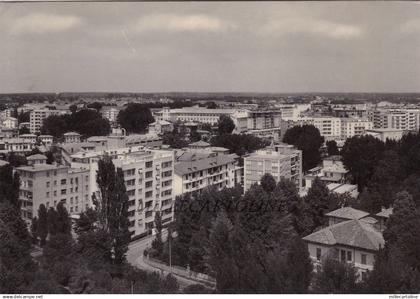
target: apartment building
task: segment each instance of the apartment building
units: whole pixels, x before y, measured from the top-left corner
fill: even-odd
[[[2,124],[2,127],[10,129],[14,129],[18,128],[18,120],[16,118],[12,117],[7,117],[5,118],[4,118],[1,124]]]
[[[115,123],[117,122],[117,118],[119,113],[122,108],[123,107],[111,106],[104,106],[106,107],[102,107],[101,112],[100,112],[103,118],[107,119],[110,123]]]
[[[259,110],[255,111],[248,111],[247,128],[249,130],[268,129],[276,127],[280,127],[281,119],[281,111],[279,110]]]
[[[165,107],[161,110],[153,112],[153,115],[156,121],[161,121],[163,120],[173,122],[179,121],[184,122],[189,122],[208,123],[212,125],[216,125],[221,115],[231,116],[237,109],[209,109],[201,107],[187,107],[176,109],[172,109]]]
[[[312,125],[316,127],[320,132],[321,136],[322,136],[327,140],[331,140],[340,139],[342,134],[341,129],[341,118],[335,117],[299,117],[297,118],[283,118],[281,125],[284,132],[289,128],[296,126],[308,125]]]
[[[184,152],[178,157],[174,169],[175,173],[174,178],[174,191],[176,196],[190,192],[199,192],[209,186],[216,186],[218,190],[220,190],[226,187],[230,188],[235,186],[235,168],[237,156],[234,154],[222,154],[212,152],[196,151],[193,150]]]
[[[341,118],[341,138],[345,140],[345,139],[350,138],[354,136],[359,136],[364,135],[367,130],[373,129],[373,122],[368,120],[369,119],[357,118]]]
[[[259,184],[262,176],[267,173],[272,175],[276,182],[280,181],[282,178],[289,179],[294,182],[299,192],[302,190],[302,152],[289,145],[280,144],[275,146],[269,147],[255,152],[244,158],[244,190],[245,192],[250,189],[253,184]]]
[[[18,154],[25,154],[30,152],[36,147],[35,142],[34,142],[30,140],[22,138],[4,138],[4,139],[0,141],[0,153],[2,153],[7,154],[12,152]]]
[[[408,130],[413,130],[418,131],[420,127],[420,109],[378,109],[370,110],[368,114],[369,120],[373,122],[373,128],[393,129]]]
[[[56,110],[41,109],[37,110],[32,110],[30,113],[30,132],[34,134],[39,133],[45,119],[50,116],[53,115],[62,115],[67,113],[67,111],[61,110]]]
[[[95,193],[99,196],[99,190],[96,181],[96,173],[98,169],[98,161],[106,155],[110,156],[115,166],[123,170],[125,184],[129,198],[129,212],[130,230],[132,237],[137,237],[149,233],[154,224],[154,219],[156,211],[160,211],[162,216],[162,221],[164,224],[173,221],[173,211],[174,193],[173,189],[174,169],[174,154],[172,151],[150,150],[145,149],[141,146],[136,147],[76,153],[72,156],[72,166],[87,169],[90,173],[90,178],[91,194]]]
[[[46,157],[42,155],[35,155],[28,157],[28,161],[31,165],[27,166],[17,167],[16,170],[19,173],[21,182],[19,194],[19,198],[21,202],[22,217],[30,224],[32,217],[36,216],[40,205],[44,204],[46,208],[55,207],[59,202],[63,202],[70,214],[77,214],[87,209],[91,204],[89,179],[89,170],[81,169],[74,169],[67,166],[52,165],[46,164]]]

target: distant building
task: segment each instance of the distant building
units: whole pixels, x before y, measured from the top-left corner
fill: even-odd
[[[383,207],[380,212],[375,215],[379,222],[379,229],[382,231],[384,231],[386,227],[387,222],[389,218],[392,214],[393,213],[393,209],[392,207],[388,208],[385,208]]]
[[[46,146],[51,146],[53,143],[53,136],[51,135],[41,135],[37,137],[40,139],[39,140]]]
[[[255,152],[244,158],[244,191],[248,191],[253,184],[259,184],[262,176],[267,173],[272,175],[276,182],[280,181],[281,178],[289,179],[294,182],[299,192],[301,191],[302,185],[302,152],[289,145],[281,144],[275,146],[266,148]]]
[[[79,133],[75,132],[68,132],[63,134],[64,139],[64,143],[80,143],[81,137],[81,135]]]
[[[52,115],[62,115],[67,113],[67,111],[61,110],[56,110],[40,109],[38,110],[32,110],[30,113],[30,132],[34,134],[39,133],[45,119]]]
[[[161,121],[156,121],[150,124],[149,123],[148,130],[149,134],[163,134],[168,132],[172,132],[174,128],[173,124],[167,121],[163,120]]]
[[[12,117],[6,117],[2,122],[2,126],[6,128],[13,129],[18,128],[18,120],[16,118]]]
[[[153,112],[153,115],[156,121],[161,121],[163,120],[173,122],[179,121],[184,122],[189,122],[208,123],[212,125],[216,125],[221,115],[231,116],[236,110],[234,109],[209,109],[201,107],[187,107],[176,109],[171,109],[165,106],[162,110]]]
[[[372,129],[373,127],[373,122],[368,120],[369,119],[355,118],[342,118],[341,121],[341,138],[345,140],[345,139],[350,138],[354,136],[360,136],[364,134],[368,130]]]
[[[110,123],[116,123],[118,115],[121,109],[121,107],[113,106],[105,106],[103,107],[102,107],[100,112],[103,118],[107,119]]]
[[[0,141],[0,153],[7,154],[12,152],[18,154],[25,154],[32,151],[35,147],[35,142],[32,141],[28,139],[18,138],[7,138]]]
[[[390,129],[409,130],[418,131],[420,127],[420,109],[398,109],[378,108],[369,111],[368,115],[369,119],[373,122],[375,129]]]
[[[396,129],[389,128],[391,129],[383,128],[377,128],[379,129],[374,129],[366,130],[365,135],[370,135],[374,137],[379,139],[384,142],[388,139],[397,141],[401,139],[404,135],[408,134],[409,132],[408,130]]]

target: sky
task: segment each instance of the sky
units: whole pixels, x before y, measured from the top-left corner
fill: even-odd
[[[179,2],[99,3],[0,3],[0,92],[82,92],[93,91],[116,92],[285,92],[420,92],[420,2]]]

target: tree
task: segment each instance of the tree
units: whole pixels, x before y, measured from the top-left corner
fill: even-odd
[[[364,136],[355,136],[346,140],[341,152],[343,163],[350,173],[353,179],[353,182],[358,185],[359,191],[362,191],[372,176],[376,166],[381,159],[385,148],[384,143],[378,139],[369,135]]]
[[[100,111],[103,105],[104,104],[100,102],[96,102],[96,101],[92,103],[91,103],[86,106],[87,108],[91,108],[96,110],[98,112]]]
[[[30,129],[28,127],[24,126],[20,128],[19,129],[19,135],[28,134],[30,134]]]
[[[48,234],[48,227],[47,210],[44,204],[42,204],[39,206],[38,213],[38,226],[37,233],[40,239],[40,245],[43,247],[46,243],[46,238]]]
[[[10,152],[7,156],[7,160],[10,164],[10,165],[14,167],[18,167],[23,165],[27,165],[27,162],[26,157],[25,157],[21,155],[15,154],[14,152]]]
[[[420,212],[416,207],[411,195],[404,191],[396,194],[394,203],[393,212],[388,220],[386,228],[383,234],[385,241],[385,247],[379,251],[376,258],[373,270],[368,277],[367,284],[367,288],[370,292],[379,293],[420,293],[420,244],[420,231],[419,227],[420,223]]]
[[[92,231],[98,218],[97,217],[96,211],[91,208],[90,208],[85,211],[81,213],[80,214],[79,219],[77,219],[75,225],[75,229],[76,233],[81,234],[79,233],[85,232]]]
[[[357,283],[358,275],[356,270],[353,265],[346,263],[341,262],[331,257],[327,257],[327,258],[323,260],[321,266],[317,271],[313,279],[313,292],[319,294],[353,294],[358,292],[358,287]]]
[[[148,107],[144,105],[135,103],[129,103],[126,108],[120,111],[117,118],[120,125],[128,131],[126,132],[135,133],[140,133],[145,131],[147,127],[150,123],[154,122],[154,119]]]
[[[20,209],[19,192],[20,182],[18,173],[13,173],[13,168],[11,164],[7,164],[0,167],[0,202],[8,202],[19,211]]]
[[[167,132],[163,134],[162,138],[163,140],[163,144],[168,145],[172,148],[174,149],[178,149],[183,148],[188,146],[188,142],[185,139],[185,135],[180,134],[176,132]]]
[[[59,222],[58,218],[58,214],[56,210],[52,207],[51,206],[48,210],[47,218],[48,226],[48,232],[50,235],[54,235],[58,233],[58,222]]]
[[[119,167],[115,172],[115,167],[110,157],[108,156],[98,161],[97,182],[100,192],[100,199],[94,199],[100,228],[110,235],[112,242],[113,263],[120,264],[125,261],[125,255],[128,249],[128,244],[130,240],[130,233],[128,229],[129,225],[128,214],[128,198],[124,182],[124,176],[122,171]]]
[[[336,141],[335,140],[331,140],[326,142],[327,150],[329,156],[338,155],[339,155],[339,152]]]
[[[269,145],[269,142],[257,137],[250,134],[226,134],[222,135],[218,135],[211,138],[210,143],[213,146],[228,148],[231,153],[236,153],[239,157],[244,155],[265,147]]]
[[[68,213],[67,210],[62,202],[60,202],[57,206],[57,232],[63,234],[71,234],[72,224]]]
[[[19,124],[25,122],[29,122],[30,120],[30,111],[25,112],[21,111],[18,115],[17,117],[18,121]]]
[[[218,129],[219,135],[227,134],[231,134],[234,129],[235,129],[235,125],[231,118],[229,116],[225,115],[221,115],[219,118],[218,123]]]
[[[296,126],[291,128],[287,130],[282,141],[288,144],[292,144],[300,150],[302,150],[303,162],[303,171],[306,171],[318,165],[321,161],[320,151],[319,150],[324,141],[324,139],[320,134],[318,129],[312,125],[305,125],[301,126]]]
[[[312,186],[309,189],[307,194],[304,199],[309,208],[309,212],[311,216],[312,220],[312,227],[311,232],[317,228],[326,224],[326,220],[325,214],[329,212],[330,208],[329,202],[330,200],[330,192],[326,185],[318,177],[312,182]]]
[[[160,213],[160,211],[156,211],[155,216],[154,222],[155,228],[155,234],[156,232],[155,238],[152,242],[152,247],[155,251],[156,252],[156,256],[160,257],[162,254],[163,250],[162,231],[162,219]]]
[[[404,176],[401,166],[401,162],[397,153],[393,151],[385,151],[381,160],[376,165],[372,176],[361,196],[361,207],[362,209],[374,214],[380,212],[382,207],[388,208],[392,203],[394,196],[398,191]]]
[[[272,175],[268,173],[267,173],[263,175],[260,181],[261,181],[261,187],[265,190],[263,191],[269,192],[273,192],[276,187],[276,182]]]
[[[39,218],[35,217],[33,219],[32,217],[31,225],[30,230],[31,228],[31,232],[33,243],[33,244],[38,245],[38,219]]]
[[[70,106],[69,108],[71,113],[73,113],[77,112],[78,108],[77,109],[77,105],[73,105],[75,104],[71,105]]]

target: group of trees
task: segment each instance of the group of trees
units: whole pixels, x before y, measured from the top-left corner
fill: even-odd
[[[405,135],[400,141],[389,141],[383,142],[371,136],[356,136],[347,140],[343,147],[341,153],[345,167],[349,170],[353,183],[357,184],[360,192],[359,200],[360,208],[372,213],[376,213],[380,211],[382,207],[388,207],[392,205],[396,194],[402,191],[407,191],[412,195],[417,206],[420,204],[420,133]]]
[[[154,119],[150,110],[149,105],[145,104],[133,103],[129,103],[127,107],[119,112],[117,120],[121,127],[125,128],[127,132],[132,133],[143,133],[147,128],[150,123],[154,122]]]
[[[276,183],[271,175],[265,174],[259,185],[255,184],[244,195],[241,188],[224,189],[218,193],[212,186],[199,193],[181,195],[176,199],[174,228],[178,236],[172,240],[172,263],[214,276],[217,282],[217,292],[222,293],[307,293],[312,276],[312,266],[307,249],[301,238],[325,223],[326,219],[324,215],[345,202],[345,196],[336,196],[331,193],[322,181],[316,180],[305,198],[300,197],[295,185],[287,179]],[[161,260],[168,262],[167,248],[168,242],[154,241],[154,249],[162,248]]]
[[[41,134],[48,134],[60,139],[65,132],[74,131],[79,133],[85,137],[96,136],[101,136],[108,135],[111,129],[108,120],[102,118],[101,114],[94,110],[90,109],[81,109],[70,114],[60,115],[52,115],[45,119],[41,128]]]
[[[157,273],[150,273],[135,268],[127,264],[125,257],[129,240],[126,194],[121,171],[115,169],[110,159],[99,162],[98,181],[101,196],[95,200],[96,210],[90,209],[81,214],[75,225],[76,240],[71,232],[71,221],[64,205],[60,202],[55,209],[51,208],[47,211],[44,205],[40,206],[37,217],[32,221],[31,234],[20,216],[18,196],[19,179],[8,166],[0,168],[0,239],[0,293],[39,293],[43,294],[70,293],[173,293],[178,292],[179,286],[175,278],[170,275],[162,277]],[[31,255],[31,243],[37,244],[39,239],[43,253],[34,260]]]
[[[295,126],[287,130],[283,138],[283,142],[293,145],[298,149],[302,151],[302,166],[304,172],[312,168],[317,166],[321,161],[320,148],[324,142],[324,138],[320,134],[319,130],[315,126],[311,125],[304,125],[302,126]]]

